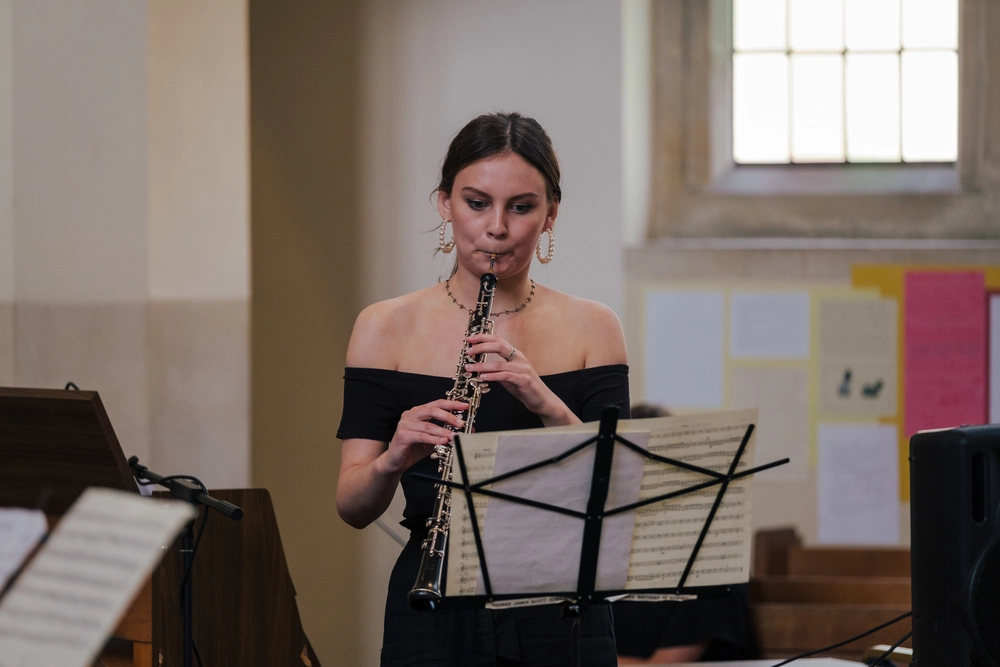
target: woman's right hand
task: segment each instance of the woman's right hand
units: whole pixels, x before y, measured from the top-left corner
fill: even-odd
[[[464,412],[469,405],[463,402],[444,399],[440,399],[432,402],[414,407],[402,413],[395,432],[385,453],[385,472],[398,475],[433,452],[435,446],[450,443],[454,437],[454,432],[433,422],[451,425],[457,429],[463,428],[465,424],[463,418],[455,414]]]

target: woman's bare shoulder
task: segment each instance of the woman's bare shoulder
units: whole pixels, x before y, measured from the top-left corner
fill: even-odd
[[[622,326],[615,312],[609,307],[599,302],[547,288],[554,309],[566,330],[574,331],[583,345],[586,359],[586,367],[591,367],[616,364],[627,364],[627,353]]]
[[[398,342],[412,324],[414,315],[424,309],[434,287],[422,290],[372,304],[362,310],[356,319],[346,357],[347,367],[362,367],[396,369],[397,361],[393,355],[398,348]]]

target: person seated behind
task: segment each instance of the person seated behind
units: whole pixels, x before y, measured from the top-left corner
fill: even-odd
[[[620,665],[653,664],[670,664],[708,660],[751,659],[759,656],[749,617],[747,585],[733,586],[733,597],[676,602],[620,602],[613,605],[615,639]],[[673,416],[669,409],[654,404],[638,403],[631,406],[631,419]]]

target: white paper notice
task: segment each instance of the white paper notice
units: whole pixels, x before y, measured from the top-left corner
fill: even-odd
[[[896,299],[854,297],[820,297],[817,306],[817,355],[819,366],[819,406],[821,415],[849,415],[875,417],[893,417],[897,411],[897,349],[898,309]]]
[[[995,424],[1000,423],[1000,294],[990,294],[989,310],[989,317],[990,326],[989,333],[989,357],[990,361],[989,378],[989,395],[990,399],[989,412],[989,422]]]
[[[47,531],[47,523],[45,515],[42,511],[19,508],[0,508],[0,591],[6,586],[9,578],[21,565]]]
[[[484,549],[494,593],[572,592],[577,589],[584,524],[582,519],[499,499],[492,499],[483,525]],[[594,464],[595,446],[589,446],[560,462],[493,484],[492,490],[580,512],[586,512]],[[533,435],[512,434],[499,437],[494,477],[559,455],[587,439],[590,435],[537,433]],[[596,586],[598,590],[624,589],[628,570],[628,559],[635,516],[635,511],[607,518],[603,523]],[[637,502],[643,468],[643,456],[616,444],[612,467],[612,480],[605,506],[609,509]],[[644,450],[649,434],[639,433],[629,439]],[[480,584],[477,595],[486,591]]]
[[[142,584],[163,554],[163,549],[194,515],[194,509],[186,503],[157,500],[111,489],[91,488],[86,491],[61,520],[48,541],[0,604],[0,667],[25,667],[37,665],[52,667],[83,667],[90,665]]]
[[[818,458],[818,526],[817,539],[821,544],[896,545],[900,539],[898,459],[898,438],[896,425],[823,423],[819,425],[817,432]]]
[[[723,407],[724,331],[724,293],[717,291],[651,291],[646,294],[645,341],[645,400],[672,408],[717,409]]]
[[[810,298],[808,293],[803,291],[780,292],[774,291],[734,292],[730,295],[731,314],[730,351],[734,359],[807,359],[810,352]]]
[[[730,370],[729,409],[757,407],[759,411],[756,444],[756,460],[764,463],[786,458],[790,459],[789,463],[769,471],[765,475],[765,480],[805,480],[808,474],[810,433],[809,398],[809,375],[807,369],[791,367],[747,367],[734,365]]]

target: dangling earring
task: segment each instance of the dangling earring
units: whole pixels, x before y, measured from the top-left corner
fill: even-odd
[[[454,238],[454,234],[452,234],[452,240],[446,244],[445,239],[446,228],[451,219],[443,219],[441,224],[439,227],[439,247],[440,251],[446,254],[450,253],[453,249],[455,244]]]
[[[548,234],[547,254],[543,256],[541,242],[541,234],[539,237],[536,247],[536,255],[541,264],[548,264],[553,259],[555,248],[554,233],[552,229],[542,230]]]

